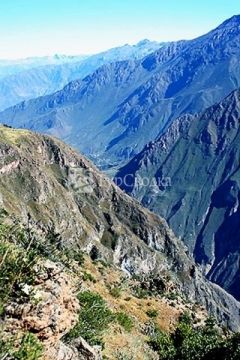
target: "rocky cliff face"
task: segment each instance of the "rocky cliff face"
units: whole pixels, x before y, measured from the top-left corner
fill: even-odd
[[[35,270],[37,281],[31,286],[24,285],[23,292],[27,295],[32,294],[32,301],[28,301],[19,304],[18,299],[14,302],[13,300],[6,308],[5,313],[5,332],[13,334],[17,331],[25,330],[36,334],[43,344],[46,349],[44,355],[44,359],[66,359],[61,355],[64,346],[60,339],[77,323],[77,313],[79,309],[79,305],[75,295],[74,285],[72,280],[63,270],[59,265],[47,261],[47,262],[38,264]]]
[[[0,122],[14,126],[32,129],[60,137],[89,156],[102,168],[113,166],[130,159],[140,151],[148,142],[156,139],[162,131],[177,117],[188,112],[193,113],[197,111],[201,111],[226,96],[240,84],[239,52],[240,28],[240,17],[236,15],[211,32],[197,39],[168,44],[142,60],[138,61],[133,60],[109,64],[102,67],[82,81],[74,81],[58,93],[20,104],[3,112],[0,116]]]
[[[188,298],[202,303],[221,321],[227,324],[234,329],[239,328],[239,303],[232,297],[218,287],[205,280],[200,271],[191,258],[186,253],[182,243],[178,241],[164,220],[143,208],[139,204],[116,187],[112,182],[99,172],[84,158],[62,143],[49,137],[41,136],[24,130],[19,131],[1,126],[0,135],[0,177],[1,205],[11,217],[21,220],[27,226],[32,228],[40,234],[53,238],[59,249],[84,250],[94,259],[104,259],[116,265],[129,274],[146,274],[154,272],[160,275],[167,274],[172,278],[175,284]]]
[[[156,141],[150,144],[124,168],[119,173],[116,180],[125,190],[133,195],[149,208],[164,217],[177,235],[185,242],[197,261],[201,264],[211,280],[219,284],[239,299],[240,295],[239,280],[239,258],[240,254],[239,239],[239,187],[240,121],[240,90],[234,92],[219,104],[213,106],[203,113],[197,116],[186,115],[174,121],[171,127]],[[145,187],[142,183],[143,178],[148,179]],[[124,185],[123,179],[128,177],[128,183]]]

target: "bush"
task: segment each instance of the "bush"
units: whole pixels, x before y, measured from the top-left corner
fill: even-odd
[[[38,360],[41,356],[43,351],[43,347],[39,341],[33,334],[29,333],[28,333],[23,336],[20,346],[20,349],[16,352],[14,354],[14,359],[19,360]]]
[[[179,295],[178,293],[171,291],[173,292],[171,292],[166,295],[167,299],[174,301],[178,299]]]
[[[64,249],[63,255],[64,253],[67,258],[67,260],[73,260],[77,262],[80,266],[84,265],[84,255],[82,251],[81,250],[69,249]]]
[[[190,313],[187,311],[183,312],[180,316],[179,321],[181,323],[183,323],[191,325],[192,323],[192,319]]]
[[[0,358],[3,359],[24,360],[37,360],[41,358],[43,351],[43,347],[39,340],[32,334],[31,333],[28,333],[24,334],[18,346],[16,346],[16,340],[12,339],[5,340],[0,340]],[[18,350],[16,350],[16,347],[18,347]]]
[[[161,359],[162,360],[175,360],[176,351],[171,335],[164,333],[158,329],[155,329],[154,336],[153,334],[150,338],[149,344],[152,348],[152,349],[158,353]]]
[[[33,269],[38,260],[38,256],[34,250],[30,248],[26,250],[14,244],[9,242],[8,239],[13,240],[13,235],[15,236],[17,234],[10,233],[8,229],[0,225],[0,312],[3,313],[4,311],[4,304],[8,302],[9,298],[13,297],[17,298],[21,298],[21,284],[26,284],[30,285],[33,284],[35,277],[35,273]],[[20,233],[18,238],[15,239],[16,242],[21,239],[22,234]]]
[[[159,355],[162,360],[235,360],[240,359],[240,334],[236,334],[225,339],[217,330],[214,322],[211,318],[206,321],[205,326],[198,328],[193,328],[190,318],[188,314],[183,314],[179,323],[179,324],[174,333],[170,334],[166,334],[155,328],[154,334],[150,338],[149,344]]]
[[[151,309],[147,310],[146,314],[151,318],[156,318],[158,315],[158,311],[155,309]]]
[[[12,341],[8,340],[9,341],[4,341],[4,340],[0,338],[0,359],[5,359],[7,356],[12,351],[13,345]],[[1,333],[0,335],[1,337]]]
[[[109,290],[110,295],[114,297],[115,298],[120,298],[122,290],[121,287],[120,287],[114,286],[116,287],[110,287]]]
[[[214,331],[210,331],[205,327],[198,329],[193,329],[191,325],[186,323],[180,323],[174,334],[173,338],[177,354],[177,359],[182,360],[199,360],[204,359],[208,352],[215,348],[220,341],[221,337],[218,333]]]
[[[211,350],[204,359],[205,360],[239,360],[240,358],[240,335],[239,333],[231,336],[224,341],[217,347]]]
[[[96,283],[96,280],[93,276],[93,275],[87,272],[84,272],[82,277],[83,281],[89,281],[95,283]]]
[[[146,299],[149,295],[149,294],[147,290],[142,288],[138,286],[135,286],[132,290],[132,292],[133,296],[134,296],[140,299]]]
[[[102,343],[102,333],[114,319],[114,316],[110,309],[108,308],[106,303],[101,296],[97,294],[90,291],[85,291],[80,293],[79,293],[78,297],[81,308],[79,315],[79,319],[77,325],[70,331],[66,337],[66,341],[76,338],[80,336],[84,338],[91,345],[96,345]]]
[[[118,323],[123,327],[126,332],[130,332],[132,330],[133,326],[133,322],[132,318],[127,315],[127,314],[123,312],[119,312],[115,315]]]

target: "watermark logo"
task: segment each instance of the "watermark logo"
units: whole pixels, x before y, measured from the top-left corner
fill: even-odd
[[[169,188],[172,186],[171,178],[162,176],[157,178],[148,176],[138,176],[140,175],[135,176],[132,174],[127,174],[122,177],[115,177],[114,180],[115,184],[120,187],[120,188],[130,192],[134,190],[135,189],[143,189],[143,188],[147,189],[150,193],[158,195],[163,195],[167,190]]]
[[[89,194],[93,193],[96,183],[94,180],[92,173],[87,169],[76,167],[71,167],[69,171],[69,179],[71,188],[77,193],[80,193]]]

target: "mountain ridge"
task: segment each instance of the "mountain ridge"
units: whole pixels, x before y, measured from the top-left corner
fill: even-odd
[[[238,157],[240,149],[237,141],[240,129],[239,123],[240,115],[240,89],[232,93],[220,103],[211,107],[198,116],[186,115],[177,119],[159,139],[146,146],[129,164],[122,168],[116,176],[120,186],[138,199],[146,206],[166,219],[176,234],[182,238],[186,243],[198,262],[202,264],[210,279],[224,287],[239,299],[238,272],[239,247],[237,241],[239,231],[238,220],[239,159]],[[163,178],[171,178],[171,185],[166,188],[160,183]],[[141,185],[141,178],[149,178],[149,186],[145,187]],[[123,180],[128,175],[128,183],[125,187]],[[231,261],[231,266],[226,266]]]
[[[52,57],[32,58],[7,62],[0,62],[0,109],[2,110],[11,106],[15,105],[23,100],[27,100],[53,93],[61,89],[71,81],[85,77],[102,65],[118,60],[132,59],[136,60],[145,56],[155,50],[167,44],[153,41],[146,41],[146,40],[133,45],[125,45],[107,50],[98,54],[83,56],[62,56],[56,55]]]
[[[168,227],[165,221],[156,215],[141,207],[139,203],[125,194],[100,172],[86,159],[61,142],[53,138],[43,136],[24,130],[17,130],[0,127],[0,150],[1,154],[0,163],[1,175],[0,179],[1,199],[1,207],[7,211],[8,215],[22,222],[44,236],[54,235],[63,248],[75,250],[79,249],[84,250],[96,259],[102,259],[118,266],[130,274],[150,274],[154,271],[161,276],[165,273],[169,275],[179,288],[186,296],[195,301],[201,301],[218,320],[227,323],[233,329],[238,329],[240,321],[239,314],[240,304],[231,296],[219,287],[204,279],[200,271],[189,256],[185,252],[185,248]]]
[[[193,113],[201,111],[219,101],[240,85],[240,69],[238,59],[239,51],[240,26],[229,26],[225,24],[205,35],[194,40],[171,43],[141,60],[135,61],[114,63],[104,66],[80,82],[72,83],[70,87],[48,97],[25,103],[9,109],[0,114],[0,121],[16,127],[24,127],[58,136],[81,151],[93,160],[99,166],[112,172],[118,167],[127,162],[143,148],[148,142],[156,139],[171,123],[174,119],[186,113]],[[71,92],[66,90],[81,84],[73,102],[64,104],[64,97],[71,97]],[[55,101],[57,97],[62,98],[62,103],[58,105]],[[49,104],[55,104],[53,109]]]

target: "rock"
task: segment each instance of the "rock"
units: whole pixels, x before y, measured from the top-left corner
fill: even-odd
[[[101,352],[100,350],[90,346],[84,339],[80,338],[74,340],[71,346],[60,342],[53,349],[50,348],[45,356],[44,360],[102,360]]]
[[[62,267],[50,261],[45,261],[38,265],[36,272],[37,283],[31,286],[29,298],[22,304],[12,302],[6,309],[6,317],[5,325],[7,330],[14,334],[16,329],[20,329],[34,333],[44,345],[46,359],[53,360],[59,359],[55,355],[58,351],[59,347],[65,349],[59,340],[76,324],[78,317],[79,304],[75,294],[75,287],[72,278],[63,271]],[[59,350],[61,354],[65,351]]]
[[[77,350],[79,358],[79,360],[102,360],[102,357],[100,348],[95,346],[96,347],[91,347],[83,338],[79,337],[72,342],[72,346]]]

